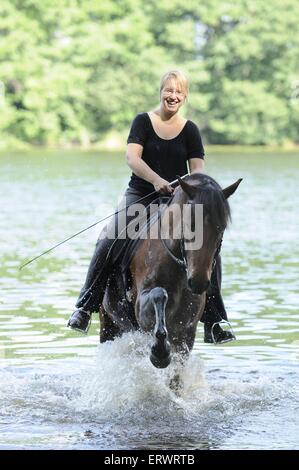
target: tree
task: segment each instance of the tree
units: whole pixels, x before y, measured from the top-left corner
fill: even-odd
[[[88,0],[2,0],[0,16],[0,79],[5,95],[1,101],[0,131],[3,139],[7,136],[38,145],[89,144],[102,139],[105,133],[111,129],[118,131],[127,130],[135,114],[150,109],[158,103],[158,88],[160,76],[170,68],[180,68],[187,72],[191,82],[191,95],[184,112],[199,125],[206,141],[217,144],[281,144],[287,142],[298,142],[299,70],[299,32],[297,25],[299,6],[297,0],[274,0],[270,3],[263,0],[238,0],[234,1],[211,0],[201,3],[196,0],[147,0]]]

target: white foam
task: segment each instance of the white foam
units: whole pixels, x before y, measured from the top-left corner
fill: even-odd
[[[151,336],[139,333],[129,333],[113,342],[108,342],[99,346],[94,367],[84,372],[82,378],[81,396],[74,403],[77,409],[82,411],[98,413],[105,416],[110,415],[119,416],[133,412],[135,416],[140,412],[147,416],[156,416],[160,413],[166,414],[173,413],[173,410],[184,412],[184,402],[200,389],[204,390],[207,386],[203,374],[203,363],[199,358],[193,357],[188,361],[181,374],[183,385],[183,389],[180,397],[171,389],[170,384],[171,379],[180,368],[178,358],[174,356],[169,367],[165,369],[157,369],[150,363],[150,346],[153,341]]]
[[[183,388],[178,396],[170,386],[170,381],[180,367],[175,356],[167,369],[156,369],[151,363],[149,358],[150,347],[153,340],[150,335],[138,333],[129,333],[114,341],[99,345],[92,364],[83,358],[57,363],[53,373],[53,366],[37,372],[33,370],[23,371],[1,371],[0,394],[0,415],[8,417],[18,416],[22,420],[29,420],[50,423],[124,423],[128,426],[150,427],[152,422],[159,427],[167,423],[175,427],[191,422],[194,427],[206,425],[240,416],[245,413],[272,405],[275,401],[289,396],[291,392],[284,383],[274,383],[271,377],[264,374],[247,375],[241,369],[239,375],[235,373],[232,381],[232,375],[222,370],[213,374],[205,374],[203,362],[196,353],[192,354],[180,372]]]

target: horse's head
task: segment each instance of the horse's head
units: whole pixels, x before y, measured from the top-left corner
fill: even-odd
[[[193,174],[184,180],[178,178],[182,190],[181,199],[184,204],[192,205],[187,212],[188,216],[184,223],[190,225],[191,232],[196,233],[200,236],[201,243],[199,247],[192,248],[192,243],[187,243],[184,239],[184,245],[185,257],[187,264],[187,273],[188,285],[192,292],[196,294],[201,294],[207,290],[210,285],[215,256],[217,250],[220,246],[223,234],[231,218],[229,205],[227,200],[237,189],[242,179],[240,179],[223,190],[216,181],[208,175],[202,174]],[[203,215],[198,222],[196,215],[199,213]],[[200,211],[194,210],[200,207]]]

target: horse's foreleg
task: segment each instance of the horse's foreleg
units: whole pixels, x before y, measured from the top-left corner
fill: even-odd
[[[168,335],[165,318],[165,310],[168,298],[166,290],[160,287],[156,287],[148,291],[141,292],[140,303],[139,322],[141,327],[146,331],[154,329],[155,342],[153,346],[152,346],[150,359],[153,365],[158,368],[164,368],[168,366],[171,360],[170,353],[170,344],[168,340]]]
[[[99,314],[100,318],[100,342],[103,343],[107,341],[111,341],[115,339],[115,337],[119,336],[120,334],[120,330],[116,323],[110,318],[103,307],[101,305]]]
[[[176,351],[179,355],[175,357],[174,363],[175,365],[173,375],[169,383],[170,388],[174,391],[176,395],[180,396],[183,390],[184,384],[183,385],[182,375],[181,375],[184,369],[186,360],[188,359],[188,354],[185,350],[183,351],[180,349]]]

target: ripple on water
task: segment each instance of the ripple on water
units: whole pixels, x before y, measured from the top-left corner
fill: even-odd
[[[168,369],[162,370],[156,369],[150,364],[148,352],[151,340],[148,335],[133,333],[99,346],[94,361],[61,362],[59,366],[37,371],[31,368],[10,370],[2,369],[0,391],[0,413],[2,417],[2,441],[12,441],[12,433],[5,434],[5,422],[16,428],[24,444],[33,447],[38,440],[40,446],[96,448],[134,448],[142,446],[150,448],[168,446],[176,448],[218,447],[241,426],[245,417],[257,412],[261,413],[291,399],[298,405],[298,393],[285,385],[285,378],[273,381],[273,377],[265,375],[258,369],[245,371],[232,379],[231,370],[213,369],[207,374],[204,369],[203,362],[195,353],[191,356],[182,372],[183,388],[179,397],[169,386],[169,381],[178,367],[174,360]],[[34,431],[22,434],[26,427],[35,426]],[[64,437],[60,443],[57,439],[59,432]],[[43,433],[47,434],[49,441],[43,440]],[[55,428],[55,437],[50,434]],[[42,432],[37,431],[38,423]]]
[[[240,177],[244,179],[237,192],[230,200],[234,223],[225,233],[222,251],[223,271],[223,295],[238,341],[221,347],[203,344],[200,325],[192,357],[186,366],[183,393],[179,398],[168,387],[170,371],[157,371],[150,365],[147,354],[137,353],[140,341],[137,336],[100,346],[94,364],[92,359],[98,340],[98,322],[94,320],[88,337],[80,337],[66,329],[66,323],[84,279],[100,226],[83,234],[20,271],[18,267],[23,262],[111,212],[127,179],[123,156],[49,154],[49,156],[9,155],[1,159],[0,186],[2,206],[0,213],[0,363],[6,366],[0,373],[0,446],[71,448],[181,447],[220,448],[298,447],[298,396],[295,391],[298,386],[299,345],[298,340],[298,220],[299,194],[297,190],[299,155],[291,154],[249,154],[227,152],[222,155],[210,154],[207,160],[209,173],[223,185],[228,184]],[[199,355],[208,368],[205,372]]]

